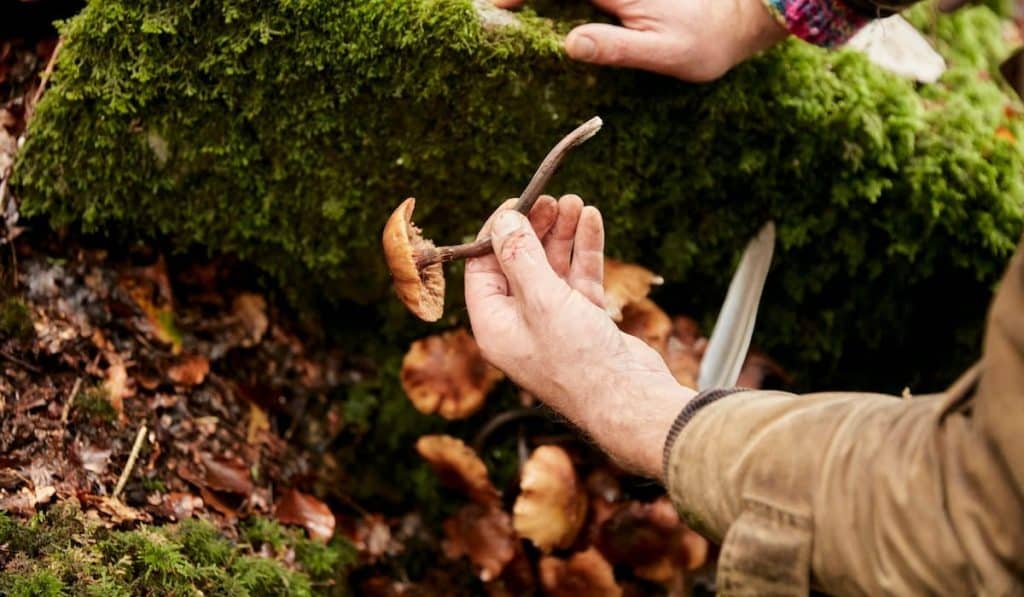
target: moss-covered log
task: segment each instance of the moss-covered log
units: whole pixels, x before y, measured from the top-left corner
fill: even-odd
[[[304,302],[369,301],[388,297],[388,282],[378,244],[386,214],[406,196],[419,197],[417,219],[434,239],[455,240],[470,234],[501,198],[516,195],[550,144],[582,120],[599,113],[607,123],[602,133],[572,156],[550,191],[579,193],[606,215],[611,252],[658,269],[671,282],[658,301],[714,316],[739,248],[768,217],[778,222],[780,245],[755,341],[818,382],[915,381],[914,372],[948,380],[974,353],[988,295],[1021,231],[1023,196],[1020,110],[991,75],[1004,49],[999,20],[984,7],[937,19],[921,18],[953,67],[938,84],[919,87],[881,71],[853,52],[830,53],[795,42],[745,64],[716,84],[696,86],[641,73],[579,66],[564,59],[558,38],[570,22],[488,9],[485,1],[383,0],[206,0],[189,4],[160,0],[95,0],[63,29],[68,39],[52,86],[39,109],[17,167],[16,188],[27,214],[47,214],[55,223],[127,238],[158,237],[178,247],[201,246],[252,261]],[[401,329],[406,317],[386,301],[374,323]],[[580,16],[583,1],[538,13]]]

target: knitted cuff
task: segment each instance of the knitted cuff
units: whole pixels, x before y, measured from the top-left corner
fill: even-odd
[[[816,45],[827,47],[835,47],[845,42],[871,19],[850,8],[843,0],[763,0],[770,12],[792,35]]]
[[[683,429],[696,414],[704,407],[722,398],[740,392],[749,390],[745,388],[729,388],[727,389],[716,389],[703,391],[689,401],[682,411],[677,417],[670,428],[663,449],[663,472],[667,481],[669,464],[673,445]]]

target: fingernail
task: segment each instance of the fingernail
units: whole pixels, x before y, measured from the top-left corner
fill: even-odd
[[[510,210],[505,210],[498,215],[494,224],[494,230],[496,234],[504,236],[510,234],[518,229],[521,224],[521,217],[517,212]]]
[[[597,47],[593,39],[585,35],[576,35],[569,38],[567,45],[567,50],[572,58],[585,61],[593,59],[596,55],[597,51]]]

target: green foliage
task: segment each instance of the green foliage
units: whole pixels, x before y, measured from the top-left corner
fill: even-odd
[[[0,570],[0,595],[93,595],[97,596],[188,595],[202,594],[234,596],[344,594],[347,589],[346,576],[356,559],[354,548],[340,537],[325,545],[312,541],[299,529],[285,528],[268,519],[254,519],[246,523],[247,535],[258,547],[265,539],[273,544],[275,554],[294,550],[296,564],[289,566],[280,560],[259,555],[247,544],[235,545],[208,522],[191,519],[169,527],[145,527],[129,531],[110,531],[86,528],[79,522],[82,513],[74,506],[62,504],[25,522],[18,522],[0,512],[0,542],[15,558]]]
[[[826,52],[795,41],[739,67],[716,84],[697,86],[642,73],[580,66],[564,59],[557,34],[570,24],[525,14],[510,21],[475,0],[366,0],[361,2],[229,0],[174,4],[161,0],[96,0],[62,28],[67,43],[15,170],[24,213],[48,215],[54,223],[124,238],[158,237],[179,248],[197,245],[242,257],[262,267],[298,304],[334,307],[327,320],[354,343],[368,337],[394,348],[421,331],[390,297],[378,233],[391,209],[408,195],[419,197],[417,220],[435,241],[458,240],[472,233],[503,197],[516,195],[550,145],[574,125],[597,113],[607,121],[604,132],[573,155],[550,191],[579,193],[605,213],[611,253],[641,261],[673,281],[657,298],[671,307],[714,316],[739,249],[765,219],[777,221],[780,243],[755,341],[802,374],[801,381],[898,390],[906,383],[948,381],[973,356],[988,294],[1022,230],[1021,143],[994,136],[1000,126],[1022,139],[1024,127],[1004,110],[1012,103],[991,74],[1004,49],[999,20],[986,7],[964,10],[951,17],[920,13],[951,62],[950,72],[936,85],[919,86],[881,71],[855,52]],[[572,21],[589,13],[583,1],[551,7]],[[464,318],[452,288],[448,324]]]
[[[0,302],[0,339],[25,339],[34,336],[34,331],[30,309],[23,299],[15,297],[10,297]]]

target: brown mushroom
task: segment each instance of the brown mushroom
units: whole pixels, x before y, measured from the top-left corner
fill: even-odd
[[[444,485],[463,492],[473,501],[482,504],[496,504],[499,500],[499,493],[490,480],[485,465],[473,450],[459,439],[445,435],[430,435],[419,438],[416,444],[417,451],[429,464]]]
[[[630,502],[620,509],[604,523],[595,543],[610,563],[629,566],[638,577],[665,584],[681,573],[694,570],[702,566],[707,560],[708,546],[706,540],[685,526],[680,520],[669,498],[664,496],[651,503]]]
[[[522,536],[529,539],[543,552],[570,547],[585,521],[587,509],[587,493],[576,474],[570,457],[561,447],[548,445],[536,448],[523,466],[520,484],[521,494],[517,497],[513,510],[513,521],[516,531]]]
[[[652,285],[660,285],[664,283],[664,279],[653,272],[641,266],[612,259],[606,259],[604,263],[604,274],[605,308],[614,321],[619,322],[623,317],[623,308],[630,304],[635,303],[647,297],[650,292]]]
[[[403,388],[417,410],[425,414],[438,414],[450,420],[468,417],[482,406],[487,395],[505,375],[485,361],[474,339],[462,328],[422,339],[414,342],[403,359],[400,378]]]
[[[446,539],[441,546],[448,557],[454,559],[465,556],[479,568],[480,579],[486,582],[497,578],[516,554],[517,541],[508,514],[497,505],[468,504],[444,521],[443,526]]]
[[[575,597],[581,595],[607,597],[621,597],[622,588],[616,583],[612,567],[593,546],[586,550],[575,554],[567,560],[554,557],[545,557],[540,560],[539,567],[541,582],[546,594],[551,597]]]
[[[390,215],[383,232],[383,246],[386,260],[393,276],[397,294],[410,311],[425,321],[437,321],[443,313],[444,283],[441,263],[484,255],[493,250],[489,237],[461,245],[436,247],[432,241],[422,237],[420,229],[411,221],[416,199],[408,198]],[[547,155],[512,209],[527,215],[562,160],[570,150],[592,137],[602,126],[601,118],[595,117],[581,125],[560,141]]]
[[[650,299],[645,297],[626,305],[622,309],[622,318],[618,325],[621,330],[626,333],[641,339],[650,346],[664,355],[669,337],[673,331],[673,324],[671,318],[656,304]]]

